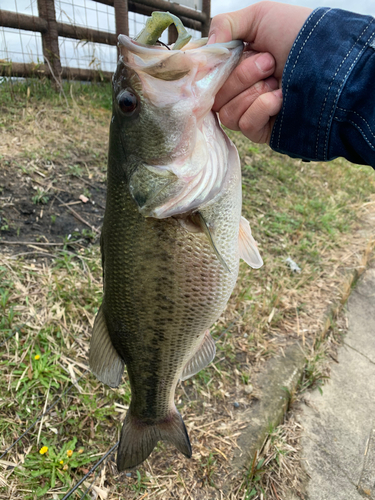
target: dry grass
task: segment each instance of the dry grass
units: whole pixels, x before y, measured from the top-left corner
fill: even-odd
[[[234,472],[231,465],[239,434],[246,425],[239,416],[254,400],[258,389],[252,385],[255,373],[261,372],[267,359],[281,353],[288,344],[298,341],[305,347],[308,361],[302,388],[321,384],[328,372],[324,362],[327,352],[333,356],[340,332],[332,329],[333,319],[326,322],[326,315],[337,304],[342,304],[350,293],[352,269],[363,270],[373,247],[373,240],[359,231],[374,212],[374,181],[366,167],[358,167],[339,160],[331,164],[306,164],[274,154],[264,147],[258,147],[233,134],[242,158],[244,175],[244,211],[251,223],[254,236],[259,242],[265,266],[256,272],[242,265],[238,283],[224,315],[212,329],[217,345],[217,357],[214,364],[177,388],[176,401],[192,439],[193,457],[189,462],[161,442],[142,467],[128,473],[117,474],[112,455],[96,478],[92,498],[123,499],[284,499],[285,486],[288,481],[299,491],[298,466],[298,426],[292,418],[278,429],[270,429],[270,436],[251,470]],[[0,461],[0,499],[61,498],[118,439],[122,421],[129,403],[130,393],[127,381],[117,391],[105,387],[86,371],[91,326],[101,299],[101,267],[98,245],[40,246],[35,241],[35,254],[17,257],[12,247],[0,246],[0,335],[2,376],[0,382],[0,447],[4,450],[74,383],[73,388]],[[48,176],[48,167],[69,165],[76,160],[87,166],[82,180],[102,178],[107,145],[108,110],[97,105],[91,94],[79,97],[79,88],[73,88],[68,107],[53,96],[30,100],[22,107],[23,93],[13,89],[16,101],[9,101],[1,119],[0,161],[16,160],[33,182],[40,179],[37,169]],[[57,454],[74,438],[78,438],[71,461],[64,457],[64,465],[51,459],[52,450]],[[70,188],[67,182],[52,183],[48,191],[51,195]],[[303,269],[300,274],[293,273],[284,262],[289,256]],[[38,453],[43,444],[50,448],[46,456]],[[57,478],[51,487],[53,467]]]

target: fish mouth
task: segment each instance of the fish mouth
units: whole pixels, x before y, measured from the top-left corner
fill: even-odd
[[[118,46],[123,57],[127,58],[129,52],[140,58],[141,60],[137,59],[132,63],[139,62],[139,69],[151,67],[155,64],[159,64],[174,55],[180,53],[193,52],[198,52],[206,56],[213,55],[224,57],[232,51],[239,48],[243,49],[244,45],[241,40],[233,40],[228,42],[218,43],[207,45],[208,39],[207,37],[189,41],[182,49],[173,50],[173,46],[161,45],[149,45],[141,43],[125,35],[120,34],[118,37]]]
[[[137,75],[141,84],[143,97],[158,108],[170,105],[193,98],[192,109],[196,116],[197,104],[206,115],[212,107],[215,95],[238,62],[242,53],[244,45],[242,41],[238,40],[207,45],[208,39],[204,38],[189,41],[182,49],[175,50],[165,46],[150,45],[144,44],[125,35],[119,35],[118,44],[120,51],[119,67],[124,66]],[[118,77],[114,77],[114,84],[118,83]]]
[[[118,37],[118,44],[120,48],[123,46],[128,48],[133,47],[134,52],[142,53],[146,51],[155,51],[155,54],[161,51],[174,52],[180,51],[184,52],[188,50],[192,50],[205,47],[207,49],[215,48],[213,49],[221,48],[231,50],[243,45],[243,42],[240,40],[233,40],[228,42],[216,43],[207,45],[208,39],[207,37],[203,37],[199,39],[189,41],[182,49],[173,50],[172,46],[158,45],[150,45],[142,43],[136,40],[132,39],[126,35],[120,34]]]
[[[162,12],[154,11],[147,20],[144,27],[134,40],[124,35],[119,35],[118,42],[119,47],[124,46],[129,48],[129,42],[139,48],[135,50],[137,53],[144,52],[144,49],[148,50],[162,49],[175,52],[183,49],[183,52],[203,47],[207,47],[208,38],[203,38],[193,41],[191,36],[188,32],[179,18],[169,12]],[[172,24],[174,24],[178,35],[176,42],[170,46],[161,43],[161,47],[156,45],[160,36]],[[242,41],[237,40],[219,44],[211,44],[210,49],[217,50],[218,46],[229,49],[242,45]]]
[[[120,51],[119,66],[124,66],[136,74],[141,84],[142,97],[157,108],[171,106],[190,100],[189,106],[197,121],[210,111],[216,94],[238,62],[242,53],[244,45],[242,41],[238,40],[207,45],[207,38],[190,41],[182,49],[174,50],[164,46],[148,45],[136,41],[125,35],[119,35],[118,44]],[[113,83],[118,83],[116,78]]]

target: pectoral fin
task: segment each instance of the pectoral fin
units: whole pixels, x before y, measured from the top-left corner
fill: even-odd
[[[250,266],[255,269],[259,268],[263,265],[263,261],[261,257],[256,243],[251,233],[250,223],[242,216],[241,217],[239,232],[239,254],[242,259]]]
[[[195,215],[201,228],[207,237],[211,246],[217,257],[220,262],[223,266],[227,272],[231,273],[231,271],[228,266],[218,249],[217,245],[215,241],[214,236],[202,214],[198,211]]]
[[[182,373],[180,380],[184,381],[197,373],[203,369],[215,359],[216,349],[215,343],[211,336],[209,332],[207,331],[201,344],[197,350],[185,366]]]
[[[92,372],[100,381],[111,387],[118,387],[121,381],[125,363],[118,354],[115,349],[110,338],[108,330],[102,308],[101,306],[95,320],[90,344],[89,363]]]

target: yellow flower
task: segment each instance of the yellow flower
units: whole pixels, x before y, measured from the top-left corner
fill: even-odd
[[[73,455],[73,451],[71,450],[67,450],[67,456],[70,457]]]
[[[81,447],[78,451],[79,454],[83,453],[84,451],[83,447],[82,449]]]
[[[42,455],[44,455],[46,452],[47,454],[48,448],[47,446],[43,446],[40,450],[39,453]]]
[[[40,358],[40,355],[38,354],[36,355],[35,355],[34,359],[37,360],[41,359]]]
[[[62,465],[64,462],[62,459],[59,463]]]

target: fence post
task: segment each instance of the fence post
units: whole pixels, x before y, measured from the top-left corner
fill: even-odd
[[[52,74],[52,81],[55,88],[61,88],[61,73],[62,71],[60,58],[58,36],[55,8],[54,0],[37,0],[39,16],[47,21],[47,29],[46,33],[42,33],[42,41],[43,53],[46,65]]]
[[[202,24],[202,37],[206,37],[208,36],[211,19],[211,0],[202,0],[202,12],[206,14],[207,17],[205,22],[203,23]]]
[[[119,34],[129,35],[128,20],[128,0],[114,0],[115,18],[116,30],[117,38]],[[120,55],[120,50],[118,47],[118,55]]]

